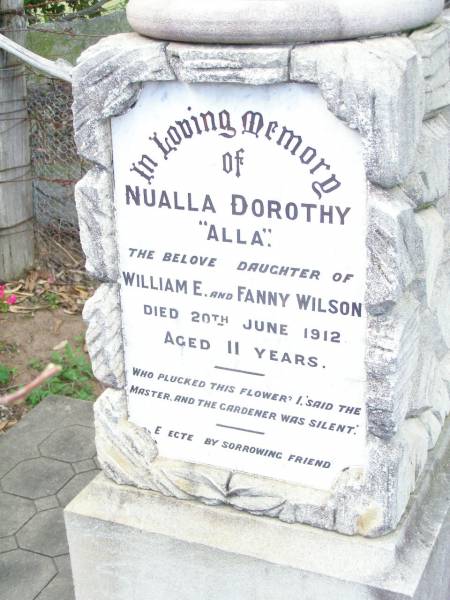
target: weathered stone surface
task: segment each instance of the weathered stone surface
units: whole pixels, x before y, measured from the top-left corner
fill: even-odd
[[[447,386],[449,392],[450,394],[450,352],[441,360],[440,367],[440,373],[443,380]]]
[[[425,116],[430,117],[436,115],[441,110],[449,105],[450,99],[450,84],[448,81],[448,75],[446,67],[441,73],[426,79],[425,82]]]
[[[332,494],[240,473],[232,473],[206,466],[185,465],[181,462],[158,458],[149,433],[125,421],[125,396],[117,391],[106,391],[95,404],[96,424],[96,439],[101,465],[106,474],[117,483],[132,485],[182,499],[196,499],[211,505],[225,504],[252,514],[276,517],[288,523],[299,522],[352,535],[377,536],[393,529],[401,518],[417,479],[420,475],[427,459],[427,451],[437,439],[433,434],[432,411],[416,419],[408,419],[395,436],[388,439],[368,435],[368,467],[365,473],[358,470],[348,470],[343,473]],[[392,414],[398,409],[394,406],[390,406]],[[406,413],[407,397],[402,409]],[[398,420],[393,419],[394,429]]]
[[[430,307],[438,270],[442,262],[444,246],[444,221],[435,208],[429,208],[416,213],[416,221],[421,233],[421,244],[423,248],[424,259],[422,264],[418,268],[422,270],[422,275],[425,287],[425,304]]]
[[[444,66],[449,64],[448,46],[449,42],[445,25],[441,21],[432,24],[427,27],[413,31],[410,36],[410,39],[414,44],[423,61],[423,66],[424,76],[428,77],[434,74]]]
[[[396,306],[389,314],[369,317],[367,347],[366,351],[367,389],[368,431],[377,436],[390,438],[398,429],[408,411],[408,405],[412,389],[412,379],[418,364],[419,350],[419,324],[420,304],[410,296]]]
[[[395,529],[405,509],[418,478],[426,462],[428,448],[424,442],[425,436],[418,423],[412,432],[410,423],[405,423],[395,437],[388,440],[373,436],[368,436],[368,455],[369,463],[365,474],[344,473],[337,485],[336,494],[336,529],[342,533],[363,535],[373,537]]]
[[[437,323],[434,324],[435,339],[437,336],[442,337],[442,342],[438,348],[441,358],[450,348],[450,321],[448,317],[448,300],[450,292],[450,278],[447,272],[443,269],[438,275],[434,291],[433,304],[435,308]]]
[[[368,208],[368,228],[366,244],[368,255],[368,282],[366,294],[366,301],[367,311],[372,315],[382,314],[391,309],[401,298],[413,281],[416,275],[416,264],[418,256],[422,257],[423,253],[421,246],[416,244],[418,230],[410,202],[398,187],[390,192],[371,185],[370,190]]]
[[[112,174],[108,171],[94,167],[77,184],[75,190],[75,199],[78,213],[81,241],[86,258],[86,268],[89,273],[101,281],[116,281],[118,274],[118,264],[116,238],[112,206],[113,188]]]
[[[414,44],[422,60],[424,76],[425,92],[425,113],[427,117],[435,114],[440,110],[448,105],[450,101],[450,87],[449,83],[450,75],[450,70],[448,58],[448,35],[445,27],[442,23],[438,22],[426,28],[416,31],[411,34],[410,39]]]
[[[296,47],[292,52],[289,78],[293,81],[306,81],[318,84],[331,110],[361,132],[365,143],[367,175],[375,183],[388,187],[401,182],[411,170],[424,110],[424,81],[419,56],[412,42],[405,38],[388,38],[381,40],[368,40],[362,43],[320,44]],[[114,44],[107,38],[84,53],[74,76],[75,103],[74,107],[76,134],[80,153],[86,158],[109,168],[111,164],[111,146],[110,135],[105,119],[110,116],[124,112],[133,104],[139,91],[138,81],[167,80],[175,78],[162,43],[143,39],[133,34],[114,35]],[[181,44],[169,44],[167,55],[178,79],[190,82],[205,81],[236,81],[259,84],[286,80],[290,47],[258,48],[197,47]],[[429,83],[429,90],[439,89],[444,80]],[[380,61],[391,61],[390,69],[380,69]],[[133,71],[124,75],[125,67],[133,59]],[[385,83],[386,71],[390,72],[389,86]],[[111,71],[113,63],[116,69],[113,80]],[[402,127],[392,126],[400,122],[404,123]],[[83,90],[83,94],[76,94],[77,89]]]
[[[85,158],[106,168],[111,167],[111,142],[108,118],[124,112],[131,107],[136,100],[142,82],[152,80],[173,80],[174,76],[168,64],[165,51],[166,44],[162,42],[150,41],[133,33],[126,33],[107,37],[85,51],[73,72],[74,114],[75,137],[80,154]]]
[[[0,492],[0,514],[2,515],[0,521],[0,537],[11,536],[15,534],[21,526],[28,521],[33,516],[36,511],[32,501],[5,493]]]
[[[73,476],[73,471],[70,465],[52,459],[44,458],[29,459],[20,463],[5,476],[2,480],[3,489],[7,492],[27,498],[33,499],[54,494]]]
[[[0,554],[13,550],[17,549],[17,544],[14,537],[10,536],[11,537],[4,537],[0,538]]]
[[[2,577],[0,577],[0,597],[10,600],[17,600],[34,599],[37,595],[52,579],[56,573],[55,566],[50,558],[18,549],[7,553],[3,554],[1,558],[2,566]]]
[[[46,497],[40,498],[35,500],[35,505],[38,512],[48,510],[50,509],[59,507],[58,499],[57,499],[56,495],[52,495]]]
[[[208,0],[197,0],[188,4],[182,0],[167,2],[163,0],[132,0],[127,6],[127,18],[133,29],[144,35],[158,39],[210,43],[267,43],[306,42],[345,39],[410,30],[429,23],[440,14],[443,8],[443,0],[415,0],[414,5],[406,0],[397,0],[395,6],[388,0],[366,0],[364,4],[339,0],[250,0],[235,0],[224,4],[213,3]]]
[[[85,472],[90,471],[97,468],[94,459],[87,459],[74,463],[73,462],[73,467],[76,473],[81,473]]]
[[[106,390],[95,403],[94,409],[96,428],[96,442],[98,458],[103,469],[116,481],[120,483],[139,483],[143,487],[147,487],[146,479],[153,480],[149,472],[153,461],[157,455],[157,447],[149,432],[129,422],[127,418],[126,399],[123,391]]]
[[[86,338],[94,374],[99,380],[113,388],[121,388],[125,385],[124,372],[123,343],[122,335],[119,290],[117,284],[104,284],[98,288],[93,297],[86,302],[83,312],[83,317],[88,323]]]
[[[40,444],[40,450],[42,455],[47,457],[69,462],[75,462],[84,459],[94,457],[96,453],[94,441],[92,437],[92,432],[90,428],[78,425],[74,425],[69,427],[60,429],[51,434],[47,440]]]
[[[448,149],[449,131],[448,123],[441,114],[423,123],[422,134],[417,150],[417,154],[412,173],[402,184],[402,188],[408,197],[418,208],[438,202],[440,198],[447,197],[449,185],[448,167],[449,155]]]
[[[151,433],[128,422],[123,373],[123,355],[117,285],[103,286],[86,308],[85,317],[90,321],[88,339],[97,377],[115,389],[107,390],[96,404],[96,439],[100,462],[106,474],[120,484],[130,484],[181,499],[196,499],[211,505],[224,504],[252,514],[271,516],[290,523],[301,522],[346,533],[373,536],[388,532],[398,524],[418,477],[423,471],[429,448],[434,447],[449,409],[450,367],[449,253],[442,248],[450,245],[450,212],[447,205],[448,122],[430,106],[431,93],[434,103],[446,85],[445,32],[439,24],[408,36],[294,47],[219,47],[159,43],[132,34],[104,41],[80,59],[76,74],[75,103],[78,142],[82,155],[98,163],[81,185],[83,206],[98,212],[98,232],[86,234],[85,247],[94,272],[113,282],[117,276],[113,247],[105,253],[99,241],[104,234],[115,245],[113,207],[106,199],[111,186],[109,116],[128,110],[137,97],[141,82],[161,80],[262,83],[286,80],[286,68],[289,64],[289,81],[317,83],[331,111],[362,135],[368,179],[368,270],[366,296],[368,313],[367,349],[368,467],[364,472],[352,469],[342,473],[331,494],[284,483],[159,457]],[[136,60],[139,65],[130,76],[126,73],[126,60]]]
[[[65,529],[61,520],[61,507],[55,494],[39,496],[48,492],[46,478],[49,477],[52,489],[56,492],[52,471],[32,461],[31,468],[19,469],[29,457],[29,449],[34,447],[38,457],[40,447],[49,440],[54,441],[53,432],[69,430],[76,434],[80,434],[80,426],[90,434],[90,440],[81,435],[77,444],[81,447],[92,447],[94,435],[92,403],[63,397],[48,397],[31,411],[12,429],[0,437],[0,466],[11,472],[16,483],[13,494],[0,491],[0,599],[7,600],[74,600],[74,595],[68,555],[61,556],[60,552],[67,552]],[[73,495],[75,486],[79,490],[80,481],[71,472],[67,483],[61,491],[61,499]],[[74,464],[81,468],[88,468],[96,474],[96,464],[91,458]],[[39,497],[34,500],[21,497],[22,492],[29,496],[37,496],[29,488],[37,484]],[[0,485],[4,486],[4,471],[0,468]],[[16,536],[1,537],[5,532],[13,530]],[[69,465],[53,460],[49,464],[55,463],[66,469]],[[27,550],[18,549],[17,539]],[[14,483],[6,476],[7,487]],[[74,451],[76,445],[71,438],[70,445]],[[18,471],[12,469],[11,461]],[[54,449],[58,453],[58,443]],[[37,476],[32,472],[37,469]]]
[[[20,548],[28,550],[49,556],[56,556],[64,554],[68,552],[67,542],[64,527],[63,513],[61,508],[57,508],[41,512],[34,516],[21,530],[17,535],[17,538]]]
[[[438,418],[431,411],[427,411],[421,414],[418,419],[423,425],[426,431],[428,438],[428,449],[432,449],[435,445],[441,431],[441,424]]]
[[[169,44],[167,51],[170,63],[178,80],[185,81],[189,83],[210,82],[231,82],[258,85],[285,82],[289,80],[289,62],[290,48],[286,46],[269,46],[250,48],[235,46],[200,46],[185,44]]]
[[[439,435],[445,424],[446,419],[450,413],[450,395],[448,387],[448,380],[442,372],[441,363],[434,379],[434,385],[431,391],[429,404],[431,412],[435,416],[439,423]]]
[[[426,409],[431,408],[434,398],[433,396],[435,391],[436,380],[439,375],[439,363],[434,352],[427,347],[420,347],[420,350],[417,370],[413,377],[414,381],[409,403],[408,416],[419,416]]]
[[[76,475],[58,492],[57,497],[62,507],[66,506],[70,502],[90,481],[99,471],[95,468],[91,470],[83,473],[81,473]]]
[[[445,301],[444,297],[448,298],[448,294],[450,290],[450,283],[448,275],[444,274],[440,271],[437,278],[433,294],[432,305],[432,309],[426,309],[422,312],[421,319],[422,330],[421,335],[424,344],[434,352],[440,362],[447,353],[450,347],[448,340],[448,326],[444,326],[444,319],[448,319],[447,310],[448,312],[448,302]]]
[[[421,61],[412,42],[405,38],[400,37],[351,42],[297,46],[292,51],[290,68],[292,81],[317,83],[329,109],[352,128],[358,129],[362,137],[367,175],[370,181],[383,187],[392,187],[402,182],[411,171],[415,159],[416,149],[420,136],[424,111],[425,91]]]
[[[2,477],[22,460],[39,457],[39,451],[35,439],[27,435],[18,434],[17,444],[14,444],[14,451],[10,452],[4,451],[7,447],[5,436],[0,436],[0,453],[2,456],[2,461],[0,461],[0,477]],[[47,429],[42,435],[44,440],[49,433]]]
[[[67,555],[54,558],[55,562],[58,569],[58,573],[54,579],[45,587],[36,599],[37,600],[75,600],[69,556]]]
[[[448,34],[450,31],[450,8],[446,7],[441,15],[439,19],[439,23],[440,23],[444,26]],[[449,46],[450,44],[450,35],[449,37]]]
[[[429,310],[424,310],[420,316],[421,327],[419,345],[419,357],[416,371],[413,376],[412,390],[410,396],[407,416],[420,416],[425,410],[429,410],[438,418],[441,428],[450,410],[450,400],[449,395],[450,389],[448,385],[449,373],[446,366],[448,353],[448,348],[442,336],[442,332],[433,313]]]
[[[191,600],[212,598],[252,600],[257,597],[284,600],[297,600],[304,597],[319,600],[343,598],[347,600],[447,600],[450,581],[445,577],[450,536],[448,505],[449,474],[445,467],[449,457],[446,442],[436,450],[435,467],[431,461],[427,473],[417,491],[416,501],[396,532],[375,540],[344,536],[303,525],[290,526],[273,519],[266,519],[221,507],[210,508],[196,503],[163,498],[158,494],[125,486],[117,486],[100,474],[67,508],[65,514],[78,600],[91,600],[91,593],[95,588],[98,600],[119,600],[132,594],[136,599],[147,598],[150,585],[154,599],[169,600],[181,597]],[[377,506],[370,506],[361,525],[376,520]],[[378,481],[391,491],[391,471]],[[94,560],[99,569],[90,568]],[[104,572],[110,574],[105,583]],[[414,471],[416,461],[409,468]],[[417,433],[420,442],[424,437]]]

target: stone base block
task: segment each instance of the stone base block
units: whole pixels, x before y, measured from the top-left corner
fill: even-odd
[[[450,528],[449,473],[450,449],[447,434],[434,452],[433,468],[424,477],[399,528],[393,533],[377,539],[351,537],[298,524],[291,525],[266,517],[255,516],[222,506],[206,506],[197,502],[185,501],[113,483],[100,473],[66,508],[65,517],[77,600],[343,600],[448,600],[450,596]]]

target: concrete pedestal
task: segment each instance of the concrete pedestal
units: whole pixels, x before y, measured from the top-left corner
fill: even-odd
[[[447,429],[431,456],[425,475],[399,528],[393,533],[377,539],[350,537],[298,524],[290,525],[271,518],[254,516],[221,506],[205,506],[197,502],[183,501],[111,482],[101,473],[66,508],[65,514],[77,600],[257,600],[448,600],[450,596],[450,538],[449,487],[450,433]]]

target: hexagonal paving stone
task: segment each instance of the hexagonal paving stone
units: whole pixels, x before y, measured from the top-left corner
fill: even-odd
[[[56,561],[58,570],[58,574],[50,583],[39,595],[36,600],[75,600],[69,556],[62,556],[54,560]]]
[[[49,496],[35,500],[35,505],[38,512],[51,509],[53,508],[57,508],[59,507],[59,503],[57,497],[54,495],[50,496]]]
[[[72,426],[57,430],[46,440],[40,446],[41,455],[69,462],[75,462],[94,457],[96,453],[94,439],[94,432],[92,428],[85,427],[77,425]]]
[[[5,493],[0,493],[0,537],[10,536],[15,534],[18,530],[36,511],[34,504],[32,501]]]
[[[8,436],[4,435],[0,436],[0,454],[1,458],[0,463],[0,477],[2,477],[15,466],[23,460],[39,457],[39,451],[36,443],[32,436],[27,439],[22,439],[21,436],[17,436],[15,430],[13,437],[10,433]]]
[[[92,478],[98,474],[99,470],[95,470],[79,474],[72,478],[57,495],[58,498],[62,506],[65,507],[86,485],[90,482]]]
[[[12,550],[17,549],[17,544],[15,538],[11,536],[9,537],[0,538],[0,554],[6,552],[8,552]],[[1,563],[1,558],[0,561]]]
[[[16,536],[20,548],[33,551],[53,557],[67,553],[68,549],[67,540],[63,516],[63,512],[61,508],[41,512],[35,515],[21,530]]]
[[[70,465],[47,458],[37,458],[22,462],[9,472],[2,480],[2,484],[4,491],[28,498],[35,499],[40,497],[47,496],[57,493],[62,487],[73,475],[73,471]]]
[[[6,553],[1,556],[2,575],[0,578],[0,598],[7,600],[33,600],[36,596],[51,580],[55,576],[56,572],[55,566],[50,558],[24,551],[19,549]]]
[[[87,459],[75,463],[71,463],[76,473],[81,473],[93,470],[97,468],[97,467],[93,459]]]

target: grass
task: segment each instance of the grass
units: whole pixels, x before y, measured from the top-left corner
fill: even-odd
[[[0,362],[0,387],[5,387],[10,384],[16,372],[16,370]]]
[[[51,355],[51,361],[56,364],[60,365],[62,368],[61,372],[56,375],[34,391],[28,396],[27,401],[31,406],[37,405],[41,400],[50,395],[64,395],[84,400],[94,400],[95,396],[93,386],[93,375],[90,363],[80,348],[67,344],[63,350],[59,352],[53,352]],[[37,371],[41,371],[45,368],[45,364],[39,360],[33,360],[28,364],[31,368]]]

